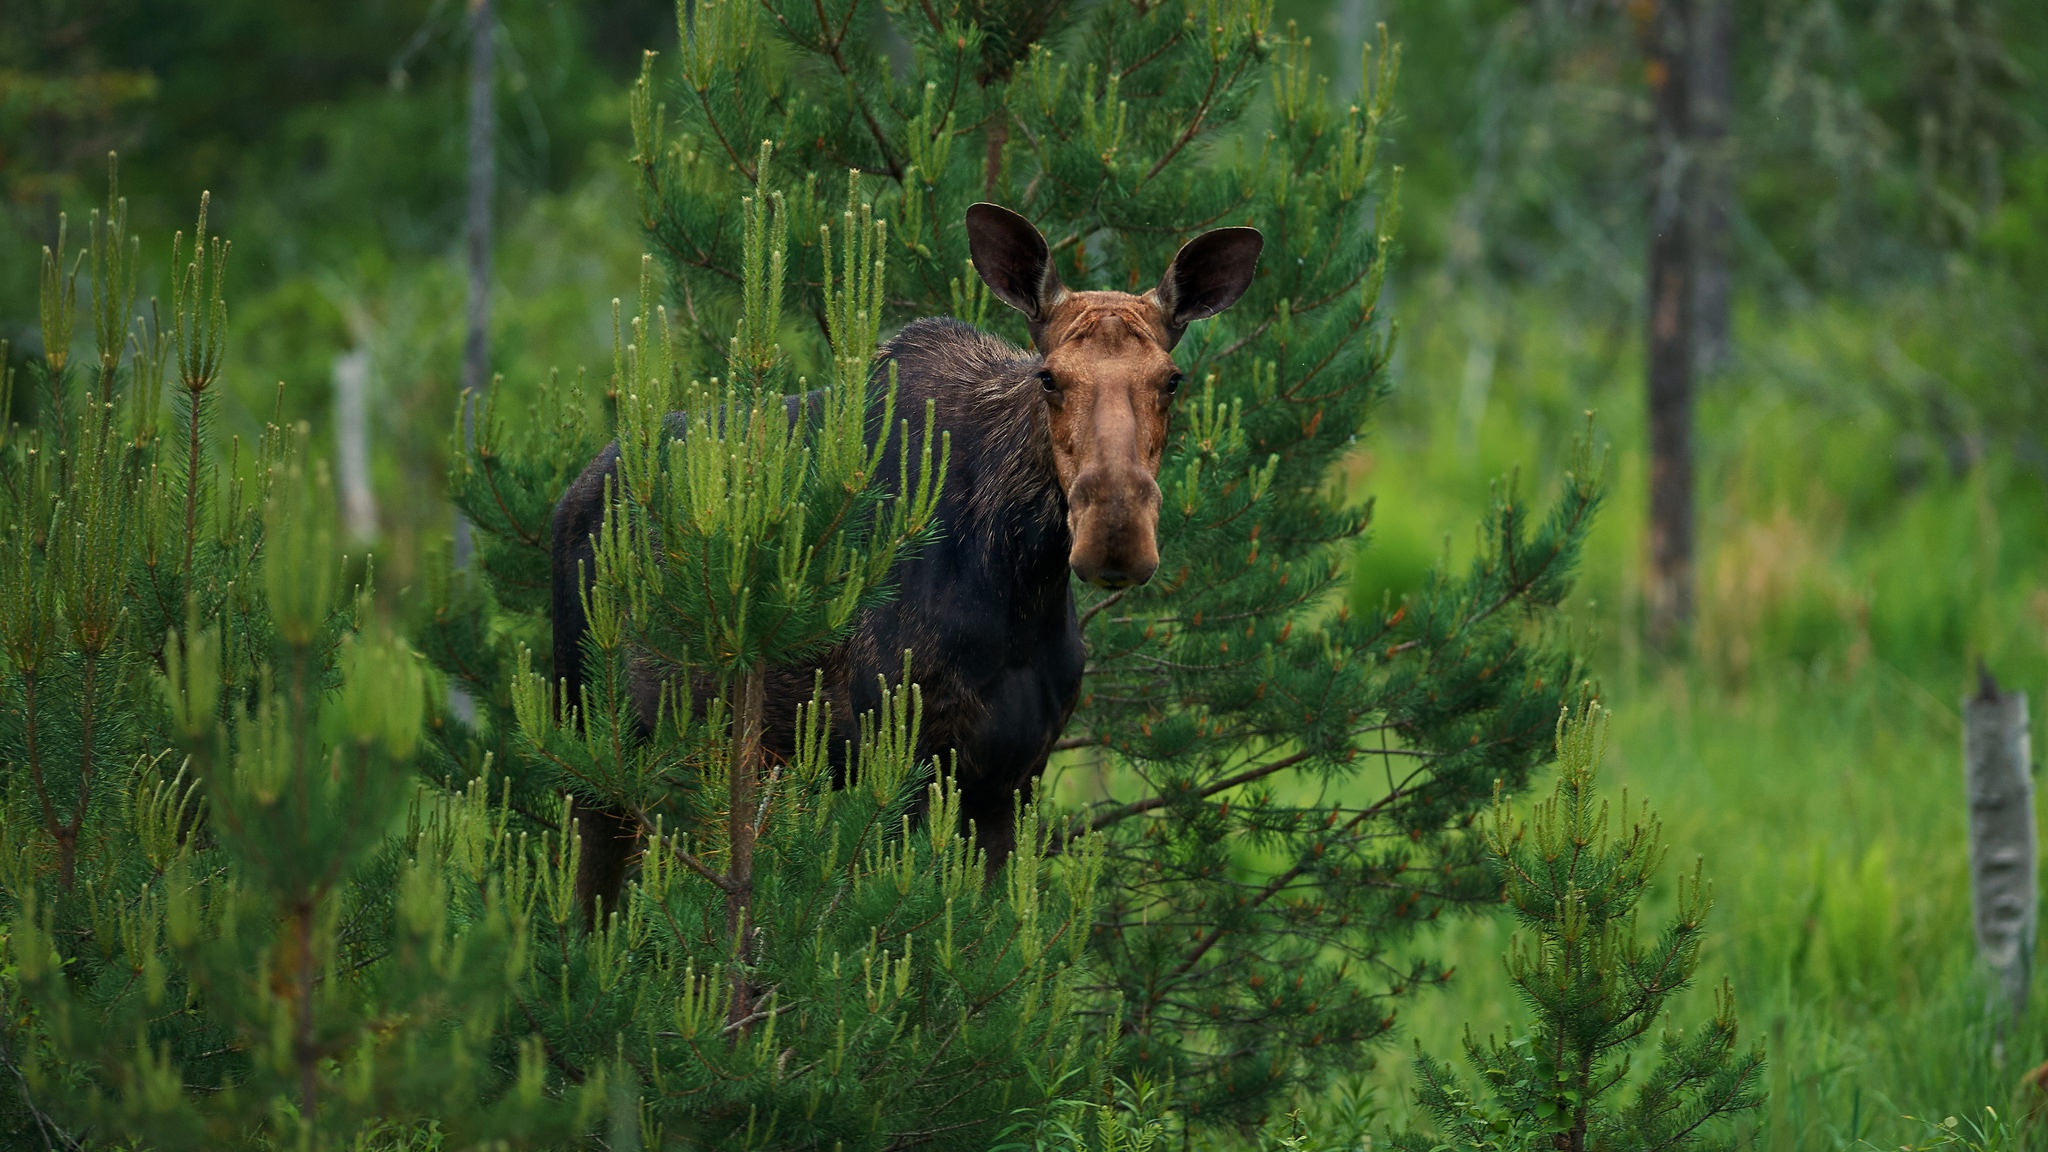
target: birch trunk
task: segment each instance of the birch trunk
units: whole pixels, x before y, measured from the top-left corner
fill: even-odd
[[[344,524],[349,538],[357,543],[374,539],[377,531],[377,509],[371,480],[368,444],[368,396],[372,364],[368,349],[360,345],[337,357],[333,369],[337,467]]]
[[[2037,922],[2036,842],[2027,697],[2023,692],[2004,692],[1980,663],[1980,690],[1964,701],[1964,747],[1969,817],[1973,920],[1980,956],[1996,976],[2015,1020],[2021,1018],[2026,1005]]]

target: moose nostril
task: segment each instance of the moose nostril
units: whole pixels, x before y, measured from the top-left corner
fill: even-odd
[[[1109,589],[1121,589],[1144,584],[1149,580],[1154,571],[1154,567],[1103,567],[1089,573],[1075,572],[1085,581],[1098,587]]]

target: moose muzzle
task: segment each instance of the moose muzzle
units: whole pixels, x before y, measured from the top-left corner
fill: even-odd
[[[1156,530],[1162,493],[1152,475],[1139,468],[1098,468],[1082,471],[1068,491],[1068,515],[1071,537],[1070,568],[1078,578],[1102,588],[1121,588],[1146,584],[1159,565]]]

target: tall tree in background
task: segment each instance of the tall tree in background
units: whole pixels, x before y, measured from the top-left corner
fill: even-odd
[[[1734,141],[1730,130],[1733,114],[1734,0],[1693,0],[1695,7],[1690,56],[1688,127],[1696,166],[1696,194],[1692,197],[1695,258],[1693,314],[1696,370],[1708,376],[1726,364],[1730,355],[1730,320],[1733,289]]]
[[[1653,649],[1667,651],[1682,643],[1691,624],[1694,602],[1694,336],[1697,257],[1692,200],[1697,190],[1690,124],[1693,22],[1702,0],[1653,0],[1641,18],[1647,80],[1653,93],[1652,141],[1649,153],[1647,295],[1647,402],[1649,454],[1648,566],[1646,576],[1646,638]]]
[[[1695,608],[1694,414],[1697,378],[1727,360],[1732,277],[1730,242],[1732,179],[1730,154],[1732,14],[1729,0],[1653,0],[1641,16],[1646,78],[1652,91],[1652,122],[1649,154],[1647,296],[1647,403],[1650,463],[1646,638],[1653,649],[1669,652],[1686,642]]]
[[[494,56],[495,0],[470,0],[471,47],[467,131],[468,194],[465,245],[468,280],[465,339],[461,378],[463,439],[465,448],[473,442],[474,409],[486,385],[489,357],[490,281],[492,257],[492,222],[495,185],[494,140],[495,61]],[[467,565],[470,543],[467,521],[457,514],[457,566]]]

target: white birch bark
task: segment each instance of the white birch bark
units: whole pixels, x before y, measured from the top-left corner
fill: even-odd
[[[374,539],[377,532],[377,508],[370,475],[368,417],[371,380],[371,358],[368,348],[359,341],[356,347],[336,357],[333,367],[333,397],[336,434],[336,464],[344,524],[349,540],[359,543]]]
[[[2037,923],[2036,839],[2027,698],[2023,692],[2004,692],[1980,664],[1980,690],[1964,700],[1964,747],[1969,818],[1973,921],[1980,956],[1996,977],[2016,1021],[2025,1010]]]

